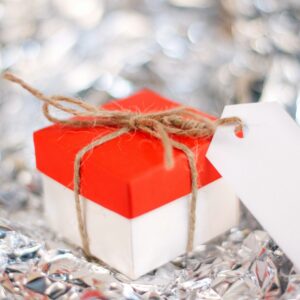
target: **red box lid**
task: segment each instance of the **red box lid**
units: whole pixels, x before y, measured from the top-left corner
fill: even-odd
[[[119,137],[104,144],[87,153],[82,162],[81,181],[81,195],[127,218],[134,218],[190,193],[191,188],[189,167],[185,154],[178,150],[174,149],[175,168],[167,171],[164,164],[163,149],[160,140],[140,132],[132,132]],[[88,128],[71,128],[55,124],[35,132],[34,137],[37,169],[68,188],[73,189],[73,166],[76,153],[94,139],[113,131],[115,128],[100,127]],[[179,105],[148,90],[144,90],[126,99],[112,102],[102,106],[106,109],[119,110],[123,109],[135,111],[148,112],[168,109]],[[182,142],[190,147],[196,155],[199,178],[199,188],[219,178],[219,174],[205,157],[209,145],[210,139],[199,138],[173,137],[178,141]],[[213,119],[215,118],[200,112],[199,113]]]

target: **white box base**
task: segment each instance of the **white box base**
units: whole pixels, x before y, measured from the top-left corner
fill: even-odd
[[[87,229],[90,241],[90,247],[92,254],[129,277],[135,279],[181,255],[185,252],[187,242],[189,199],[188,195],[133,219],[128,219],[93,202],[88,200],[84,202],[87,224]],[[214,238],[237,224],[239,219],[239,202],[233,192],[222,178],[198,190],[197,209],[197,216],[195,238],[195,246],[204,243]],[[80,237],[77,222],[74,197],[73,191],[65,187],[47,176],[43,175],[44,191],[44,207],[45,215],[51,228],[76,245],[81,245]]]

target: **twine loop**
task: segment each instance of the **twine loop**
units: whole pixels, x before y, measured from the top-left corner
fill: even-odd
[[[193,250],[196,219],[196,210],[198,186],[198,174],[194,152],[188,146],[175,140],[173,136],[183,136],[193,138],[208,138],[212,136],[219,125],[235,125],[235,131],[242,130],[243,125],[241,119],[237,117],[223,118],[214,121],[197,113],[189,107],[181,106],[161,111],[155,112],[144,113],[121,110],[107,110],[87,103],[79,99],[63,96],[47,96],[40,91],[34,88],[15,75],[8,72],[4,74],[4,78],[21,86],[37,98],[43,102],[43,113],[48,120],[53,123],[75,127],[86,127],[90,128],[98,126],[107,126],[117,128],[113,132],[94,140],[89,144],[82,148],[76,155],[74,162],[74,173],[73,177],[74,187],[74,194],[79,230],[84,252],[88,258],[92,256],[90,249],[89,239],[84,218],[80,200],[81,178],[81,164],[83,156],[88,152],[101,145],[122,135],[132,131],[137,131],[145,133],[160,140],[163,146],[165,166],[169,169],[174,166],[173,148],[177,149],[181,151],[186,155],[189,166],[191,178],[191,197],[188,220],[188,237],[186,251],[189,252]],[[60,119],[52,115],[50,111],[50,106],[55,108],[72,116],[74,118]],[[68,104],[72,105],[77,108],[69,108]]]

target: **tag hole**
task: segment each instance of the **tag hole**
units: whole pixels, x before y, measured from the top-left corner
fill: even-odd
[[[237,128],[234,133],[236,137],[240,139],[244,139],[247,134],[248,130],[246,126],[244,124],[242,130],[241,128]]]

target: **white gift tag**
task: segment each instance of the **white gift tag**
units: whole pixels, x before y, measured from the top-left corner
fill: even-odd
[[[242,201],[260,223],[268,232],[294,263],[300,271],[300,129],[297,125],[282,107],[275,103],[259,103],[257,104],[248,104],[234,105],[225,107],[222,117],[237,116],[241,118],[246,126],[244,133],[244,138],[238,138],[234,133],[233,127],[220,126],[217,130],[207,153],[207,157],[224,178],[233,188]]]

